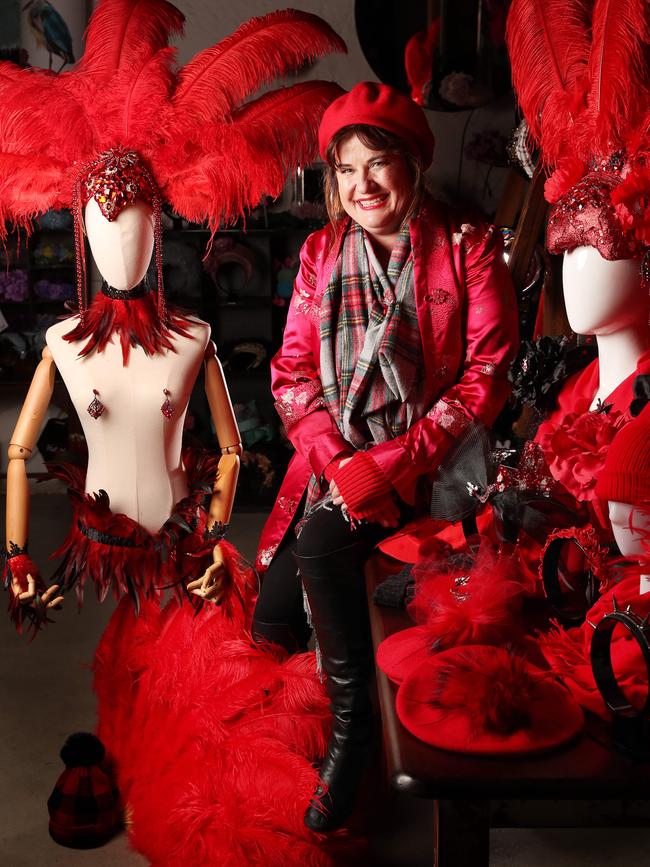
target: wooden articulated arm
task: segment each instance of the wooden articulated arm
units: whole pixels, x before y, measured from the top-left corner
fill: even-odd
[[[208,530],[217,522],[229,524],[235,495],[240,463],[240,456],[243,450],[232,405],[225,381],[221,365],[216,355],[216,348],[212,340],[208,345],[205,358],[205,388],[221,451],[221,455],[209,510]]]
[[[12,542],[22,548],[26,546],[29,529],[29,486],[25,464],[35,447],[42,424],[52,397],[56,368],[50,351],[47,347],[43,350],[42,359],[36,369],[8,448],[6,527],[6,543]]]

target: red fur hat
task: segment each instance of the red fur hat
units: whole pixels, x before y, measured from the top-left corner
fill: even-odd
[[[414,101],[389,85],[373,82],[360,82],[349,92],[335,99],[323,114],[318,134],[320,155],[327,161],[327,148],[334,135],[347,126],[361,124],[382,128],[400,137],[411,151],[419,158],[425,170],[432,162],[435,140],[423,111]]]
[[[584,721],[581,709],[570,693],[550,676],[507,649],[475,645],[444,651],[426,661],[410,674],[399,688],[396,704],[397,713],[404,726],[419,739],[438,748],[470,754],[526,754],[547,751],[569,741],[581,731]]]

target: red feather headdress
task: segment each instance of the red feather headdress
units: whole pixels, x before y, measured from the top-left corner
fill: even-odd
[[[288,171],[298,163],[311,161],[317,153],[317,124],[327,105],[342,92],[338,84],[313,80],[274,90],[247,102],[261,87],[332,51],[346,51],[344,41],[318,16],[293,10],[278,11],[245,23],[231,36],[197,54],[183,69],[175,69],[175,49],[168,44],[171,37],[182,31],[184,16],[167,0],[101,0],[89,21],[84,55],[73,70],[56,75],[41,69],[22,69],[9,62],[0,63],[0,238],[6,237],[6,222],[29,230],[32,219],[50,208],[73,207],[80,226],[81,202],[73,197],[92,168],[108,151],[135,152],[161,195],[177,213],[191,221],[206,221],[213,232],[258,204],[263,196],[280,193]]]
[[[582,245],[594,245],[605,258],[616,259],[642,255],[650,242],[650,218],[647,205],[650,194],[650,10],[647,0],[513,0],[508,19],[507,36],[514,86],[532,138],[540,146],[544,163],[552,172],[545,189],[546,198],[555,205],[550,215],[547,242],[551,252],[561,252]]]

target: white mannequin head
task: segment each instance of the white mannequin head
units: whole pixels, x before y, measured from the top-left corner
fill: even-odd
[[[650,510],[634,506],[630,504],[613,501],[609,501],[609,517],[614,536],[622,555],[627,558],[638,558],[644,551],[644,541],[650,537]]]
[[[603,258],[595,247],[582,246],[564,254],[563,267],[563,280],[565,304],[570,326],[576,333],[586,335],[609,335],[648,320],[649,307],[648,292],[642,285],[640,264],[638,260],[632,259],[610,261]]]
[[[145,275],[150,262],[154,246],[153,210],[149,204],[138,200],[121,211],[115,220],[110,222],[102,214],[96,201],[91,197],[85,208],[85,227],[93,258],[101,275],[111,287],[120,291],[129,290],[141,282]]]

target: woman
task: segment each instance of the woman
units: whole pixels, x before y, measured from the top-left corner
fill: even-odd
[[[491,426],[508,395],[507,367],[517,347],[517,309],[498,230],[467,221],[426,194],[422,174],[431,163],[434,141],[421,108],[389,86],[364,81],[333,102],[325,112],[319,130],[319,150],[327,163],[325,185],[330,224],[305,241],[282,346],[272,363],[272,386],[278,411],[296,450],[260,542],[258,568],[267,570],[255,614],[256,636],[295,649],[305,644],[309,633],[302,609],[302,579],[320,649],[333,715],[333,731],[320,774],[321,783],[304,819],[310,828],[324,832],[341,824],[350,811],[363,764],[371,720],[367,686],[371,657],[362,569],[373,547],[413,514],[427,510],[434,472],[453,442],[472,419]],[[297,533],[288,531],[303,514]]]

